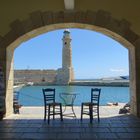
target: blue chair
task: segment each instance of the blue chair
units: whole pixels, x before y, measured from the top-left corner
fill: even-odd
[[[14,91],[13,104],[14,113],[17,114],[21,113],[19,111],[19,109],[21,106],[19,103],[19,91]]]
[[[93,120],[93,116],[97,116],[98,118],[98,123],[100,121],[99,112],[99,105],[100,97],[101,89],[97,88],[92,88],[91,91],[91,102],[83,102],[81,105],[81,122],[83,118],[84,113],[85,115],[89,115],[90,117],[90,122],[91,124]]]
[[[49,88],[45,88],[47,89],[42,89],[44,98],[44,121],[46,121],[46,115],[48,115],[48,125],[50,121],[50,117],[52,114],[53,118],[54,119],[55,119],[55,115],[60,115],[61,121],[63,121],[62,108],[62,104],[60,103],[55,102],[55,89]]]

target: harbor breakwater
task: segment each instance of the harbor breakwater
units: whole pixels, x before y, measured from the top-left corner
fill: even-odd
[[[76,80],[71,82],[70,81],[69,85],[76,86],[112,86],[116,87],[114,86],[119,87],[129,87],[129,80],[95,80],[89,81],[91,80],[87,81],[89,80],[85,81],[87,80]],[[54,85],[59,85],[57,86],[61,85],[60,86],[64,84],[54,83],[45,82],[41,82],[39,83],[35,83],[33,84],[39,86]]]
[[[124,87],[128,87],[129,85],[129,80],[96,80],[94,81],[76,81],[70,82],[70,85],[74,85],[85,86],[113,86]]]

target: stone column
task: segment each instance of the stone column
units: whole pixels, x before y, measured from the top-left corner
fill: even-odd
[[[11,46],[11,48],[7,48],[6,53],[7,57],[6,62],[6,99],[5,97],[6,105],[6,116],[8,116],[12,114],[13,112],[13,83],[14,85],[13,81],[14,77],[13,74],[14,76],[14,70],[13,65],[14,61],[13,58],[14,50]]]
[[[135,86],[136,90],[135,88],[136,94],[135,98],[136,102],[135,103],[137,104],[133,106],[136,106],[136,114],[139,118],[140,116],[140,39],[139,39],[134,43],[135,49],[135,62],[134,60],[135,66]]]
[[[6,110],[6,105],[4,104],[6,104],[5,100],[6,94],[6,49],[5,48],[0,46],[0,120],[5,116]]]
[[[130,88],[130,99],[131,111],[130,109],[131,113],[132,114],[133,114],[137,116],[137,105],[136,90],[136,73],[135,68],[136,70],[135,65],[135,48],[133,47],[132,49],[132,46],[129,50],[129,70],[130,82],[130,86],[129,84]]]

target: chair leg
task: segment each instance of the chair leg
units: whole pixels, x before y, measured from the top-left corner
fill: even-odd
[[[44,121],[46,121],[46,105],[44,108]]]
[[[62,104],[60,104],[60,115],[61,121],[63,121],[63,117],[62,110]]]
[[[93,106],[91,105],[90,104],[89,109],[90,119],[90,123],[92,123],[93,119]]]
[[[99,111],[99,105],[97,109],[98,117],[98,122],[100,122]]]
[[[53,104],[53,121],[55,118],[55,106]]]
[[[50,122],[50,104],[48,107],[48,125]]]
[[[81,106],[81,122],[83,118],[83,103]]]

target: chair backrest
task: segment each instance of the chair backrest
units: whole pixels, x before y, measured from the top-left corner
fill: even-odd
[[[99,105],[100,97],[101,89],[97,88],[92,88],[91,91],[91,102],[96,104]]]
[[[47,89],[42,89],[44,98],[44,101],[45,105],[49,103],[51,103],[55,102],[55,89],[53,88],[45,88]]]
[[[13,96],[14,95],[13,99],[15,100],[19,100],[19,91],[14,91],[14,92]]]

